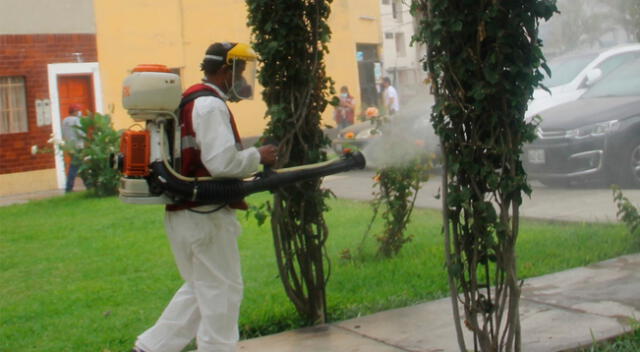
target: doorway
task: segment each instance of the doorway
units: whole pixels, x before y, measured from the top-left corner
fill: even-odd
[[[375,72],[375,64],[379,62],[378,53],[378,45],[374,44],[356,44],[356,55],[358,63],[358,70],[360,89],[360,94],[363,107],[370,106],[379,106],[379,93],[378,91]]]
[[[59,101],[60,117],[64,117],[60,120],[61,126],[64,120],[69,117],[69,107],[73,104],[81,106],[83,115],[87,115],[95,110],[93,104],[93,84],[91,75],[84,74],[82,75],[62,75],[58,76],[58,97]],[[71,162],[71,157],[68,153],[64,153],[65,176],[68,172],[68,169]]]
[[[95,62],[89,63],[70,63],[48,64],[48,80],[51,105],[52,130],[55,140],[62,140],[61,127],[62,120],[68,115],[68,105],[75,103],[81,104],[86,109],[92,112],[103,113],[103,108],[102,85],[99,69],[99,64]],[[66,181],[65,165],[62,151],[56,146],[55,156],[56,174],[58,188],[63,189]]]

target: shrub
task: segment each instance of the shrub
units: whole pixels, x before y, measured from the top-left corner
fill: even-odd
[[[640,250],[640,215],[636,206],[631,203],[628,198],[624,196],[619,186],[613,184],[612,188],[614,201],[618,209],[617,216],[627,227],[632,235],[637,239],[637,246]]]
[[[119,173],[110,164],[111,155],[119,150],[120,137],[121,131],[117,131],[113,128],[110,116],[96,113],[80,119],[80,126],[76,127],[82,132],[84,144],[83,147],[70,146],[63,149],[81,160],[81,165],[79,169],[79,175],[82,179],[90,194],[97,196],[108,196],[116,194],[119,180]]]
[[[427,172],[431,167],[418,159],[407,165],[399,166],[392,166],[380,169],[376,173],[374,187],[378,188],[374,195],[373,205],[374,209],[374,220],[381,206],[383,207],[382,217],[384,221],[383,233],[376,235],[378,243],[378,253],[385,257],[391,257],[398,254],[405,243],[411,241],[413,235],[407,235],[405,231],[411,215],[420,186],[420,182],[428,180]]]

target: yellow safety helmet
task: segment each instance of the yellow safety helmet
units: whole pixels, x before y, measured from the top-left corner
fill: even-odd
[[[249,45],[245,43],[236,43],[227,53],[226,64],[232,64],[234,60],[253,61],[257,61],[257,55],[253,49]]]

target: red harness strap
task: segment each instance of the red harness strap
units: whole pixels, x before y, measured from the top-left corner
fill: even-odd
[[[206,177],[211,176],[201,160],[200,151],[195,145],[187,145],[182,147],[182,160],[181,171],[182,175],[189,177]],[[195,132],[193,128],[192,114],[195,103],[195,98],[185,103],[180,110],[181,134],[181,141],[185,137],[191,137],[195,141]],[[192,86],[183,93],[183,102],[189,99],[190,96],[203,91],[212,92],[203,96],[214,96],[221,99],[216,90],[209,86],[201,83]],[[171,211],[182,210],[204,205],[205,203],[190,201],[185,201],[179,204],[170,204],[166,206],[166,211]],[[230,116],[230,123],[236,144],[241,147],[241,141],[234,117],[227,105]],[[230,202],[229,207],[234,209],[247,210],[249,205],[243,200],[231,204]]]

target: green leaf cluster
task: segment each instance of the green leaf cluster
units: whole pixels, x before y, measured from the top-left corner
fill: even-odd
[[[430,162],[418,158],[407,165],[386,167],[378,170],[374,178],[375,182],[373,186],[378,190],[374,194],[373,206],[374,210],[373,222],[381,206],[383,208],[382,217],[384,221],[384,227],[382,233],[376,236],[378,243],[378,253],[384,257],[391,257],[397,255],[405,244],[412,240],[413,236],[405,233],[408,224],[412,213],[417,195],[420,188],[420,183],[428,179],[428,172],[431,168]]]
[[[637,208],[623,193],[619,186],[613,184],[612,188],[614,201],[618,209],[617,216],[627,227],[631,235],[637,239],[637,247],[640,248],[640,213]]]
[[[80,119],[80,126],[73,126],[80,131],[80,135],[83,141],[83,146],[70,145],[63,149],[82,162],[79,169],[79,175],[85,184],[89,193],[98,196],[109,196],[117,194],[120,175],[118,171],[111,166],[111,160],[112,156],[119,151],[121,131],[116,131],[113,127],[110,116],[95,113]]]

